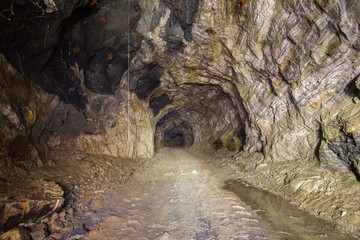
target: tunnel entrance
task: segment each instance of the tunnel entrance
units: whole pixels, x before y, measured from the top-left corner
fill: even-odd
[[[194,141],[194,137],[193,130],[189,123],[184,119],[178,111],[172,111],[165,115],[160,119],[156,125],[155,138],[155,149],[159,149],[163,147],[191,147]]]

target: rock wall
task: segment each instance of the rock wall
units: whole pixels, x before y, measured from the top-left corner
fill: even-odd
[[[51,164],[50,153],[54,150],[79,150],[94,154],[103,154],[117,157],[134,158],[138,157],[147,158],[153,156],[154,152],[153,142],[147,140],[153,138],[154,131],[150,124],[151,111],[146,104],[140,102],[134,93],[119,90],[115,96],[99,96],[85,89],[88,102],[88,111],[81,111],[72,105],[64,103],[59,97],[47,93],[27,81],[25,77],[17,72],[7,61],[3,55],[0,59],[1,71],[0,99],[1,121],[1,171],[0,175],[3,180],[8,180],[14,177],[24,177],[31,169],[47,164]]]
[[[139,5],[147,10],[142,14],[136,29],[144,38],[141,49],[146,58],[156,58],[160,65],[165,68],[167,93],[189,84],[211,84],[219,86],[230,97],[246,127],[246,145],[244,149],[246,153],[262,152],[268,162],[291,161],[314,158],[320,161],[322,167],[335,171],[350,170],[357,174],[358,155],[357,140],[357,117],[359,92],[357,87],[359,71],[359,49],[358,20],[353,11],[359,7],[356,1],[325,2],[321,1],[204,1],[199,4],[198,12],[193,24],[191,41],[182,37],[185,31],[180,28],[182,14],[191,14],[180,11],[182,1],[175,7],[161,11],[164,7],[161,1],[153,1],[153,8],[147,9],[146,3],[140,1]],[[182,39],[183,48],[176,49],[170,54],[164,33],[172,33],[174,38]],[[154,15],[158,15],[162,11],[162,17],[157,27],[153,30],[139,24]],[[345,102],[351,103],[347,110],[343,109]],[[329,136],[329,131],[337,131],[336,136]],[[173,14],[178,23],[167,24],[174,21]],[[338,129],[329,129],[328,124]],[[342,125],[348,125],[344,130]]]
[[[44,162],[49,162],[48,156],[52,149],[76,149],[98,154],[104,154],[120,157],[133,158],[140,157],[147,158],[154,155],[153,138],[154,127],[150,125],[151,112],[147,103],[140,100],[148,95],[159,83],[162,68],[153,64],[138,64],[136,69],[129,72],[130,59],[140,43],[135,40],[128,44],[128,32],[137,21],[139,13],[125,1],[73,1],[64,0],[60,1],[18,1],[14,3],[5,3],[1,5],[1,45],[0,49],[6,56],[1,58],[3,66],[1,107],[3,132],[9,139],[3,138],[2,150],[5,156],[18,151],[19,147],[30,142],[31,158],[39,158]],[[133,76],[143,79],[150,76],[152,84],[144,86],[132,80]],[[27,170],[42,162],[39,160],[31,160],[32,164]],[[7,68],[12,69],[9,74]],[[21,137],[15,137],[21,133]],[[14,140],[14,144],[9,144]]]
[[[328,121],[323,118],[328,110],[340,102],[352,100],[356,111],[358,107],[356,103],[359,96],[355,84],[355,78],[359,75],[358,58],[358,21],[353,16],[353,9],[357,7],[357,3],[349,1],[332,2],[264,1],[202,1],[192,29],[193,41],[183,40],[183,47],[169,56],[166,49],[167,44],[161,36],[161,32],[176,32],[181,37],[183,32],[173,24],[169,30],[166,23],[171,21],[172,14],[182,16],[173,8],[164,13],[160,22],[158,32],[138,27],[145,40],[141,47],[146,52],[146,45],[150,44],[154,47],[146,54],[158,57],[159,63],[172,74],[165,81],[173,82],[180,87],[186,84],[212,84],[220,86],[231,98],[246,126],[246,153],[263,152],[268,161],[292,161],[316,157],[322,162],[327,162],[324,154],[317,154],[325,145],[320,143],[325,135],[322,126]],[[150,18],[146,14],[156,14],[149,9],[139,20]],[[356,123],[352,123],[352,132],[356,131]],[[333,113],[332,117],[340,117],[338,113]],[[161,6],[161,2],[154,2],[155,5]]]

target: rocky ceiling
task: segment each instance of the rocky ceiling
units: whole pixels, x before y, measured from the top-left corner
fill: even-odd
[[[356,0],[229,0],[35,0],[8,0],[0,2],[0,31],[1,71],[0,93],[1,151],[4,178],[8,177],[13,168],[20,172],[51,161],[47,157],[53,149],[75,149],[92,153],[131,158],[154,156],[156,148],[164,146],[191,146],[202,149],[213,150],[226,149],[237,153],[234,158],[246,156],[258,163],[289,163],[312,160],[319,167],[334,172],[349,172],[359,180],[360,132],[360,76],[360,19],[359,15],[360,3]]]

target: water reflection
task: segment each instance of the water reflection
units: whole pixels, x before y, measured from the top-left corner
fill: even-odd
[[[260,189],[248,186],[237,180],[228,180],[226,183],[225,189],[232,191],[242,200],[252,208],[265,221],[271,224],[271,225],[275,230],[289,233],[289,237],[285,238],[290,240],[301,239],[307,240],[324,239],[356,239],[338,232],[326,221],[308,214],[292,205],[286,200],[280,197]]]

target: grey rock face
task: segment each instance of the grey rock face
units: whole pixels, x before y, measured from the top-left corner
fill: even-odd
[[[323,139],[320,148],[320,158],[321,166],[332,171],[352,171],[359,181],[359,161],[360,157],[359,152],[359,131],[358,127],[359,121],[359,105],[350,99],[336,103],[330,111],[325,111],[322,117],[324,118],[322,129],[322,137]]]
[[[356,176],[359,181],[360,179],[359,170],[357,167],[359,163],[360,155],[359,139],[354,140],[356,139],[351,135],[342,135],[329,142],[329,148],[348,166],[349,170],[353,171]]]

